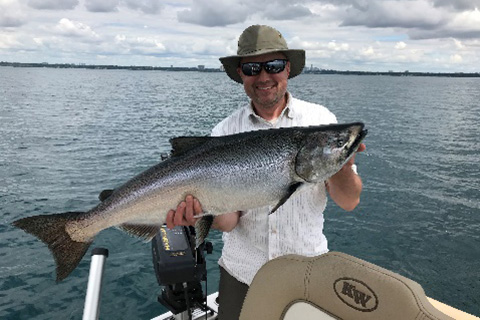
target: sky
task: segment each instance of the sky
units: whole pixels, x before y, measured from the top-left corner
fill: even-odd
[[[324,69],[372,71],[449,72],[480,72],[480,0],[319,0],[315,1],[301,0],[195,0],[166,1],[162,0],[0,0],[0,61],[124,65],[194,67],[201,65],[211,68],[220,67],[218,57],[236,54],[238,37],[245,28],[254,24],[265,24],[275,27],[284,35],[290,48],[306,50],[306,65]]]

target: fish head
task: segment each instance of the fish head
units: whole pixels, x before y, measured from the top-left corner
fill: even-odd
[[[368,131],[364,128],[364,123],[354,123],[312,127],[307,128],[304,137],[304,142],[297,155],[295,163],[295,172],[301,179],[307,182],[318,183],[326,180],[340,170],[344,165],[354,154]]]

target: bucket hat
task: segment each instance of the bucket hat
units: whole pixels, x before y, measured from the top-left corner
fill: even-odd
[[[290,73],[289,78],[293,78],[302,72],[305,64],[305,51],[301,49],[289,49],[285,40],[279,31],[269,26],[263,25],[252,25],[244,30],[239,39],[238,44],[237,55],[224,57],[221,57],[220,60],[228,76],[233,80],[239,83],[244,83],[237,72],[240,62],[243,57],[247,57],[256,56],[269,53],[280,52],[284,54],[290,62]]]

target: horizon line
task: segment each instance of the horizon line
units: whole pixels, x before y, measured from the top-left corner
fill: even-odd
[[[214,72],[224,72],[223,66],[216,68],[209,68],[204,65],[199,65],[195,67],[182,67],[171,65],[169,67],[140,65],[127,65],[105,64],[68,63],[30,62],[16,62],[0,61],[0,66],[25,67],[48,67],[53,68],[57,67],[64,68],[76,68],[99,69],[117,69],[140,70],[175,71],[191,71]],[[350,70],[323,69],[317,67],[311,66],[309,67],[304,67],[302,73],[311,74],[353,74],[360,75],[364,74],[369,75],[411,75],[409,76],[422,75],[467,76],[480,77],[480,72],[463,72],[459,71],[447,72],[415,71],[404,70],[406,71],[395,71],[391,70],[385,71],[372,71]]]

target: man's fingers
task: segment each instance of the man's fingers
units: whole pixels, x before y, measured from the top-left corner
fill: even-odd
[[[167,214],[166,221],[167,227],[171,229],[178,225],[185,226],[194,225],[198,219],[194,216],[201,214],[203,211],[199,201],[189,194],[185,199],[185,201],[180,202],[175,210],[170,210]]]
[[[199,214],[203,213],[203,209],[199,201],[195,197],[194,202],[194,211],[195,215],[199,215]]]
[[[185,201],[182,201],[177,207],[177,209],[174,216],[174,224],[177,225],[182,225],[186,224],[184,222],[185,209],[186,205]]]
[[[194,200],[193,196],[189,195],[188,195],[185,200],[186,204],[185,212],[185,217],[186,221],[190,224],[194,224],[195,223],[194,214],[194,203],[193,205]]]
[[[169,229],[173,229],[175,225],[174,224],[174,217],[175,211],[173,210],[169,210],[168,214],[167,212],[166,222],[167,226]]]
[[[357,150],[349,160],[346,164],[353,165],[355,160],[356,154],[356,153],[365,151],[366,149],[366,147],[364,143],[361,143],[358,148]]]
[[[366,150],[366,145],[363,143],[361,143],[358,148],[357,151],[358,152],[362,152]]]

